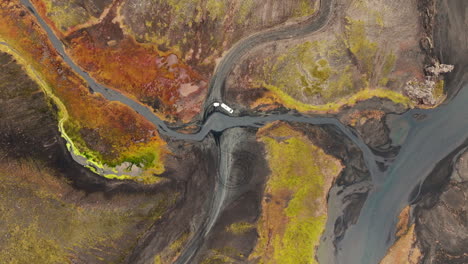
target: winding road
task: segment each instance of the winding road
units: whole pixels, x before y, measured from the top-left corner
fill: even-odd
[[[298,122],[319,125],[334,125],[361,150],[375,187],[368,197],[356,225],[351,226],[339,246],[338,253],[331,256],[319,256],[319,259],[333,259],[333,263],[370,264],[378,263],[392,242],[386,239],[393,236],[397,217],[402,208],[407,205],[410,193],[421,184],[437,163],[459,146],[465,144],[468,136],[467,102],[468,96],[466,65],[456,65],[458,71],[453,77],[449,89],[460,89],[460,93],[447,104],[433,110],[412,110],[400,116],[401,121],[409,125],[406,139],[396,159],[386,171],[381,171],[376,163],[384,160],[371,150],[354,130],[342,124],[335,118],[321,117],[309,117],[304,115],[292,114],[253,116],[228,116],[218,112],[208,114],[213,102],[223,100],[225,82],[233,68],[249,50],[264,43],[299,37],[315,32],[324,27],[330,19],[336,0],[322,0],[320,9],[316,15],[303,23],[276,28],[256,34],[242,40],[232,47],[217,66],[211,82],[203,115],[203,124],[196,134],[184,134],[171,129],[148,108],[116,91],[99,84],[72,61],[65,51],[63,44],[40,16],[29,0],[19,0],[34,14],[56,49],[63,57],[64,61],[77,73],[84,78],[92,90],[101,94],[108,100],[121,102],[133,109],[158,127],[160,133],[181,140],[201,141],[212,132],[222,132],[234,127],[260,127],[269,122],[278,121]],[[222,180],[217,181],[207,216],[193,237],[187,244],[176,262],[178,264],[190,263],[215,224],[224,207],[229,188],[221,183],[229,180],[229,167],[221,149],[223,145],[221,141],[218,145],[218,177]],[[417,121],[412,117],[417,113],[427,116],[423,121]],[[229,141],[229,137],[224,138]]]

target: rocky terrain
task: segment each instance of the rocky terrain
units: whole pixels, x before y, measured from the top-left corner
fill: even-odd
[[[267,111],[280,105],[303,112],[335,112],[348,100],[364,99],[374,96],[386,97],[398,102],[407,103],[400,95],[407,95],[412,99],[413,104],[431,106],[438,104],[444,99],[443,80],[438,62],[433,50],[434,2],[410,1],[389,2],[388,1],[341,1],[335,4],[334,16],[324,29],[302,38],[266,44],[252,50],[236,68],[227,83],[229,103],[241,107]],[[451,66],[447,66],[442,72],[450,71]],[[437,74],[430,70],[437,68]]]
[[[444,0],[385,1],[381,0],[290,0],[286,1],[216,0],[101,0],[30,0],[34,9],[25,7],[26,0],[0,1],[0,193],[0,263],[193,263],[209,264],[236,263],[335,263],[345,247],[345,238],[358,223],[372,195],[390,186],[391,179],[383,178],[408,144],[408,134],[420,132],[441,106],[443,110],[464,86],[458,83],[465,81],[466,57],[457,54],[467,48],[461,29],[468,23],[458,18],[468,10],[462,3],[449,4]],[[467,264],[467,215],[468,143],[466,139],[455,148],[419,181],[404,183],[416,185],[387,236],[380,263]],[[287,25],[311,23],[322,4],[333,4],[332,13],[324,27],[310,34],[256,45],[234,64],[234,70],[228,73],[221,91],[226,103],[235,109],[231,115],[211,107],[201,121],[209,85],[218,64],[238,42],[250,35],[271,30],[283,30]],[[64,57],[68,54],[73,61],[106,89],[120,91],[124,97],[150,107],[151,117],[120,101],[113,101],[93,90],[91,84]],[[311,122],[287,121],[279,118],[233,126],[243,120],[275,116],[279,113]],[[198,140],[185,139],[188,133],[212,128],[206,137]],[[51,39],[37,17],[43,18],[60,40],[58,44]],[[89,162],[85,167],[76,162],[77,155]],[[158,118],[167,122],[167,128],[154,122]],[[63,42],[66,54],[56,50]],[[113,173],[99,175],[103,167]],[[344,126],[332,125],[328,118]],[[467,124],[463,118],[455,122]]]
[[[468,155],[466,151],[460,155],[453,155],[446,160],[446,165],[433,172],[431,176],[422,188],[421,198],[414,205],[414,212],[416,236],[419,246],[423,254],[422,263],[466,263],[468,259],[466,248],[468,241],[466,234],[467,230],[467,224],[468,209],[466,204],[468,188],[468,160]]]

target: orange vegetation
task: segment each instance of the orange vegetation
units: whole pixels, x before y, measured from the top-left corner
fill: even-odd
[[[17,1],[1,1],[0,6],[0,40],[9,44],[15,50],[9,50],[17,59],[21,58],[23,66],[27,67],[28,74],[41,85],[42,89],[50,89],[51,93],[58,97],[65,106],[69,117],[64,126],[67,134],[83,152],[91,152],[93,156],[110,165],[114,165],[124,161],[136,159],[135,153],[142,149],[151,149],[158,158],[165,153],[164,142],[159,136],[156,129],[152,124],[129,108],[121,103],[108,101],[98,94],[91,94],[82,79],[78,76],[65,64],[48,39],[46,35],[37,23],[34,17]],[[85,133],[93,135],[93,140],[84,139]]]
[[[84,31],[80,36],[72,39],[70,53],[79,65],[88,72],[100,82],[125,93],[151,105],[155,100],[159,100],[157,107],[160,113],[173,117],[184,118],[187,122],[200,111],[200,107],[206,93],[207,83],[203,78],[189,67],[181,62],[176,54],[161,54],[154,47],[137,44],[133,39],[125,38],[111,47],[104,45],[99,45],[99,41],[90,34]]]
[[[409,225],[409,217],[410,209],[408,205],[401,213],[399,217],[399,222],[397,226],[397,240],[394,244],[388,251],[387,255],[382,260],[379,264],[391,264],[395,263],[408,264],[414,264],[419,263],[421,256],[421,252],[419,248],[416,244],[415,225]]]
[[[53,29],[60,38],[67,43],[67,51],[77,64],[81,67],[100,83],[122,92],[129,96],[153,107],[161,118],[171,121],[179,121],[188,122],[199,113],[207,91],[207,80],[182,61],[178,52],[170,50],[163,52],[153,45],[137,43],[132,36],[125,35],[120,25],[119,19],[116,14],[119,6],[119,0],[103,13],[103,17],[99,18],[99,22],[84,24],[91,25],[87,29],[80,25],[65,32],[58,30],[53,20],[47,17],[47,10],[43,1],[35,0],[34,3],[40,14]]]
[[[354,111],[348,115],[344,116],[341,121],[352,126],[355,126],[358,122],[362,125],[363,124],[368,120],[370,119],[381,120],[382,118],[385,114],[385,112],[378,110],[365,110],[361,111],[355,110],[357,111]]]

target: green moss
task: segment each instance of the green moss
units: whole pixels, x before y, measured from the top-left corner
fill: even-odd
[[[311,186],[320,187],[323,183],[323,175],[320,174],[320,169],[315,162],[305,162],[316,152],[318,152],[317,148],[311,145],[302,139],[297,137],[293,137],[288,139],[283,142],[277,142],[274,138],[264,137],[262,140],[264,141],[267,147],[269,160],[270,164],[276,164],[272,169],[272,176],[267,185],[274,191],[284,188],[291,189],[298,193],[301,188],[306,188],[306,186]],[[301,165],[299,170],[293,170],[297,165]]]
[[[154,264],[162,264],[161,256],[160,255],[156,255],[158,256],[155,256],[154,260]]]
[[[412,103],[409,98],[398,93],[393,91],[382,89],[368,89],[362,90],[350,97],[341,99],[334,102],[321,105],[313,105],[300,102],[295,99],[288,94],[284,92],[279,88],[275,86],[262,83],[260,86],[264,87],[273,92],[280,102],[286,107],[293,109],[297,109],[298,111],[307,112],[311,111],[318,112],[329,112],[338,111],[342,107],[346,105],[352,105],[359,101],[366,100],[375,97],[386,98],[396,103],[399,103],[406,107],[411,107]]]
[[[86,9],[73,1],[50,0],[46,0],[42,2],[46,4],[47,15],[55,24],[59,30],[66,30],[74,26],[85,23],[87,21],[91,18]]]
[[[69,140],[68,145],[69,143],[69,149],[74,148],[83,156],[88,160],[94,162],[96,166],[97,164],[106,163],[106,159],[104,158],[103,154],[93,150],[89,147],[83,139],[80,133],[81,129],[80,125],[76,122],[71,121],[67,119],[64,123],[64,134],[66,134]],[[102,168],[103,166],[99,164],[98,168]],[[70,143],[73,142],[73,144]]]
[[[224,19],[225,13],[226,15],[227,7],[225,1],[215,0],[207,0],[206,5],[206,7],[209,13],[209,17],[213,20],[218,19]]]
[[[317,246],[326,222],[326,216],[321,216],[314,219],[309,219],[301,221],[295,221],[288,226],[283,237],[276,236],[273,243],[276,250],[274,256],[276,263],[293,264],[314,264],[318,262],[314,259],[315,253],[315,246]]]
[[[444,80],[439,80],[436,84],[434,90],[433,89],[433,94],[434,98],[439,99],[443,96],[444,96],[444,84],[445,86]]]
[[[256,227],[253,224],[245,222],[238,222],[232,224],[228,227],[226,229],[227,231],[237,235],[240,235],[245,233],[251,230]]]
[[[115,174],[103,174],[102,176],[111,179],[119,179],[123,180],[128,179],[135,180],[139,180],[149,184],[158,182],[160,179],[153,176],[153,174],[158,175],[164,172],[164,165],[160,158],[160,148],[159,143],[148,145],[137,146],[133,149],[122,153],[113,153],[118,155],[117,158],[107,157],[103,155],[103,153],[93,150],[93,146],[88,146],[82,138],[80,131],[81,129],[76,123],[66,120],[62,134],[67,141],[67,148],[76,155],[84,157],[88,163],[86,167],[97,173],[96,168],[105,168],[113,169]],[[134,165],[144,170],[143,174],[139,176],[124,175],[117,175],[118,171],[114,168],[124,163],[130,163],[126,170],[129,172]]]
[[[332,73],[331,67],[326,59],[320,57],[320,51],[322,48],[322,43],[317,42],[306,42],[291,49],[287,52],[281,55],[272,63],[271,62],[265,66],[262,77],[268,83],[278,87],[295,98],[299,98],[310,97],[315,95],[322,94],[324,90],[328,88],[328,81]]]
[[[239,10],[236,15],[235,22],[236,20],[236,23],[241,25],[246,23],[246,19],[252,14],[252,10],[254,6],[255,3],[254,0],[242,0],[240,4]]]
[[[369,79],[373,70],[374,63],[378,48],[377,43],[371,41],[367,38],[365,26],[364,22],[359,20],[354,20],[346,16],[345,37],[345,44],[348,49],[354,56],[360,65],[360,66]]]
[[[16,264],[27,263],[66,263],[66,255],[64,250],[54,241],[40,236],[38,231],[37,224],[34,224],[24,227],[17,225],[11,225],[10,228],[6,245],[0,253],[0,260],[4,263]]]
[[[183,234],[169,246],[169,249],[173,251],[178,252],[182,249],[183,244],[186,242],[189,237],[190,233],[187,232]]]
[[[201,264],[232,264],[236,263],[235,261],[228,257],[223,255],[219,255],[218,254],[208,257],[201,262]]]
[[[46,171],[42,171],[40,176],[34,174],[38,174],[36,167],[23,164],[15,172],[7,175],[0,171],[0,221],[2,228],[0,228],[0,236],[7,239],[0,241],[0,263],[68,263],[73,254],[90,250],[103,250],[117,247],[125,251],[137,240],[136,228],[148,227],[166,211],[167,207],[172,201],[170,197],[164,198],[155,196],[150,206],[143,204],[133,207],[113,207],[115,208],[93,206],[83,207],[76,204],[62,201],[59,194],[51,191],[56,189],[67,188],[59,184],[52,187],[38,185],[18,177],[27,177],[26,179],[40,178],[42,184],[56,181]],[[116,240],[121,239],[125,233],[126,239],[125,246],[114,244]],[[132,232],[129,236],[126,232]]]
[[[386,75],[390,74],[394,67],[395,66],[396,58],[395,54],[391,53],[386,56],[385,62],[383,66],[382,72],[384,76],[388,76]]]
[[[296,8],[294,9],[293,13],[294,17],[301,17],[308,16],[312,15],[315,11],[313,4],[316,2],[309,0],[300,0]]]
[[[376,24],[382,28],[384,27],[384,18],[382,13],[380,12],[375,12],[375,20]]]
[[[253,86],[266,88],[273,93],[273,100],[279,100],[284,106],[303,111],[334,111],[346,104],[352,104],[359,100],[364,100],[374,96],[387,98],[397,103],[402,103],[406,106],[411,106],[409,100],[397,92],[385,91],[381,88],[387,86],[397,58],[393,52],[379,49],[377,43],[368,39],[365,22],[347,17],[344,34],[335,40],[327,41],[304,42],[291,48],[285,52],[267,60],[256,75]],[[263,103],[261,98],[256,104]],[[381,14],[376,12],[377,17]],[[383,61],[378,59],[384,57]]]
[[[283,263],[287,264],[308,263],[316,263],[314,258],[315,248],[324,229],[327,214],[320,213],[320,207],[325,205],[324,197],[327,191],[324,187],[325,177],[335,177],[341,169],[334,160],[297,133],[287,128],[274,131],[260,138],[266,145],[268,160],[272,172],[267,184],[267,189],[270,196],[274,197],[285,191],[291,194],[291,199],[287,202],[287,206],[281,214],[288,218],[284,233],[279,232],[284,224],[280,219],[272,219],[268,221],[281,221],[276,228],[266,230],[260,226],[260,238],[254,254],[262,259],[260,263]],[[272,245],[268,245],[267,239],[270,235],[274,236]],[[269,250],[273,252],[273,256],[265,256],[264,250]],[[284,137],[289,137],[281,141],[276,140],[275,137]],[[329,176],[323,173],[328,170]],[[262,215],[262,219],[269,216]]]

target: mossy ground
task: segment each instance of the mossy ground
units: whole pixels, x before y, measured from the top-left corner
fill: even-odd
[[[154,257],[154,264],[170,264],[174,262],[177,258],[181,252],[186,242],[189,240],[190,236],[190,232],[184,232],[165,248]]]
[[[247,222],[236,222],[238,223],[233,223],[233,224],[227,227],[227,231],[237,235],[240,235],[251,230],[256,227],[252,224]]]
[[[332,21],[327,29],[303,40],[286,41],[266,46],[264,50],[253,51],[252,58],[247,60],[248,68],[240,69],[237,79],[245,89],[261,91],[261,95],[256,96],[254,100],[242,97],[233,92],[239,99],[248,103],[250,107],[257,107],[269,110],[271,106],[280,105],[303,112],[337,112],[341,106],[374,97],[383,97],[402,104],[406,107],[414,107],[402,91],[407,81],[413,78],[421,78],[423,74],[423,56],[420,50],[414,24],[419,22],[412,17],[406,26],[402,19],[408,17],[412,7],[405,7],[404,12],[398,12],[398,5],[378,0],[367,0],[365,1],[352,1],[351,5],[343,10],[344,18]],[[403,31],[396,34],[393,29],[402,26]]]
[[[66,30],[71,27],[80,24],[84,23],[91,18],[90,14],[82,7],[77,4],[76,1],[71,1],[43,0],[46,7],[48,16],[53,19],[57,27],[62,30]]]
[[[324,229],[326,218],[326,195],[333,180],[341,170],[341,165],[336,159],[326,154],[322,150],[315,146],[300,133],[295,131],[287,125],[281,124],[275,124],[262,130],[259,134],[259,138],[265,145],[267,153],[267,158],[270,165],[271,175],[267,183],[264,200],[262,204],[262,214],[258,224],[259,239],[256,247],[251,257],[260,263],[286,263],[296,264],[315,263],[315,248]]]
[[[114,1],[110,0],[98,0],[94,1],[82,0],[30,0],[32,2],[41,14],[47,14],[43,17],[47,22],[53,26],[57,33],[65,35],[81,27],[85,27],[98,22],[98,18],[103,12],[105,7],[109,5]]]
[[[139,235],[163,214],[170,204],[174,202],[175,195],[163,193],[146,197],[137,195],[125,197],[117,196],[110,199],[104,199],[97,196],[87,196],[83,193],[75,191],[52,170],[45,168],[33,161],[17,161],[10,160],[1,162],[0,173],[0,236],[6,239],[0,240],[0,263],[68,263],[80,259],[87,259],[95,263],[113,262],[119,260],[125,256],[134,244]]]
[[[332,111],[336,110],[345,104],[351,104],[357,100],[363,100],[373,96],[385,97],[398,103],[402,103],[408,106],[410,101],[400,94],[385,88],[389,80],[388,76],[392,70],[396,59],[393,53],[382,55],[376,42],[371,41],[366,37],[365,24],[361,21],[357,21],[347,18],[345,34],[340,38],[334,41],[321,41],[305,42],[291,48],[286,52],[266,62],[263,69],[254,85],[266,88],[274,94],[285,106],[297,109],[301,111]],[[376,65],[377,56],[384,56],[386,61],[381,65]],[[346,59],[347,50],[351,57]],[[259,101],[265,103],[265,97]]]

